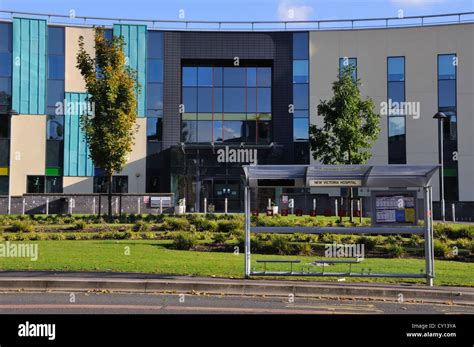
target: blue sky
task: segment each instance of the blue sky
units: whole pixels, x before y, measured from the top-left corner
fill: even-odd
[[[185,19],[192,20],[285,20],[291,12],[294,19],[336,19],[398,16],[398,10],[403,10],[404,16],[474,11],[474,0],[0,0],[0,9],[7,10],[68,14],[70,10],[75,10],[77,16],[119,17],[147,19],[164,19],[179,20],[179,10],[184,10]]]

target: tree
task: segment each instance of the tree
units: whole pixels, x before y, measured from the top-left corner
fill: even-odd
[[[84,132],[87,143],[90,149],[90,156],[95,166],[102,169],[107,180],[108,200],[108,215],[112,217],[112,178],[114,173],[122,171],[134,144],[134,135],[137,130],[136,120],[137,104],[136,95],[140,90],[140,86],[136,80],[136,72],[126,65],[123,51],[124,41],[122,37],[114,37],[110,40],[105,39],[103,28],[95,28],[95,57],[91,57],[85,50],[83,37],[79,37],[79,51],[77,55],[77,66],[84,78],[88,95],[88,102],[94,106],[94,115],[90,116],[85,114],[81,116],[81,128]]]
[[[313,158],[327,165],[348,164],[366,164],[371,156],[370,150],[372,142],[376,140],[380,130],[380,115],[374,112],[374,102],[369,98],[363,100],[359,91],[360,80],[353,78],[354,66],[348,66],[339,74],[339,78],[334,82],[332,88],[334,95],[329,101],[321,101],[317,108],[319,116],[323,117],[323,124],[320,128],[314,124],[310,126],[310,146],[313,153]],[[353,221],[353,208],[352,204],[353,192],[351,187],[349,191],[350,220]]]

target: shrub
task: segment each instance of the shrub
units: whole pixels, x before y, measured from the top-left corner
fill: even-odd
[[[74,229],[77,230],[83,230],[87,228],[87,223],[83,220],[78,220],[75,224]]]
[[[357,238],[357,242],[356,243],[360,244],[364,244],[364,247],[366,251],[372,251],[375,247],[377,243],[377,240],[372,237],[366,236],[361,236]]]
[[[170,217],[166,219],[165,218],[164,224],[163,222],[162,226],[165,230],[178,231],[184,231],[189,230],[191,229],[190,224],[188,220],[184,218],[174,217]]]
[[[420,235],[414,234],[413,233],[410,237],[410,240],[408,241],[408,245],[412,247],[418,247],[422,245],[423,243],[423,239]]]
[[[405,250],[401,245],[397,244],[387,244],[385,248],[386,251],[388,256],[397,258],[401,257],[405,254]]]
[[[151,227],[150,226],[147,222],[142,220],[137,220],[139,221],[136,221],[132,229],[136,232],[146,232],[150,231]]]
[[[233,232],[239,230],[243,230],[243,225],[242,221],[238,220],[219,220],[217,223],[217,229],[219,232],[228,233]]]
[[[451,251],[448,245],[445,243],[439,240],[434,240],[434,254],[436,257],[440,257],[444,258],[449,256],[451,252]]]
[[[15,232],[31,232],[33,231],[33,227],[30,221],[24,220],[18,220],[13,222],[9,230]]]
[[[178,250],[189,250],[194,247],[197,243],[196,236],[192,233],[179,232],[174,238],[173,243],[174,247]]]
[[[281,235],[273,235],[273,236],[271,240],[271,248],[277,252],[281,255],[290,254],[290,250],[291,250],[290,244],[288,240],[285,236]]]
[[[299,254],[308,256],[312,254],[312,248],[310,244],[308,243],[302,243],[304,244],[299,244],[298,247]]]
[[[52,233],[48,234],[50,240],[65,240],[66,238],[66,236],[64,234],[60,233]]]
[[[228,238],[228,234],[224,233],[214,233],[213,238],[213,242],[217,244],[220,244],[225,243],[225,242]]]

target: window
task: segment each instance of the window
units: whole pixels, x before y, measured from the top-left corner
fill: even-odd
[[[0,113],[8,111],[11,107],[11,98],[12,90],[11,92],[12,60],[12,23],[0,23]]]
[[[438,80],[438,103],[439,107],[449,107],[456,108],[456,80]]]
[[[10,118],[8,115],[4,115],[0,114],[0,139],[8,139],[10,130],[9,128],[10,126]]]
[[[159,59],[163,59],[163,49],[164,45],[163,40],[163,34],[160,32],[153,31],[149,30],[147,33],[148,43],[148,57],[151,58]]]
[[[47,119],[47,139],[50,140],[63,140],[64,134],[64,116],[49,115]]]
[[[150,141],[156,142],[158,141],[162,141],[162,118],[155,118],[150,117],[148,118],[147,119],[147,140]]]
[[[405,57],[387,57],[387,90],[388,102],[391,107],[388,114],[388,164],[406,164],[406,121],[403,107],[400,103],[405,102]]]
[[[352,78],[354,81],[357,80],[357,58],[353,58],[343,57],[339,59],[339,72],[341,77],[345,69],[350,66],[354,67],[353,73],[352,74]]]
[[[112,193],[117,194],[119,193],[122,194],[128,193],[128,176],[113,176],[112,181]],[[108,189],[107,188],[107,177],[101,176],[94,176],[94,193],[107,193]]]
[[[63,191],[62,177],[56,176],[47,176],[46,179],[46,193],[62,193]]]
[[[148,59],[148,68],[147,72],[148,76],[148,82],[155,83],[162,83],[163,81],[163,60],[159,59]]]
[[[293,83],[307,83],[309,82],[308,77],[308,60],[294,60],[293,63]]]
[[[45,177],[43,176],[27,176],[27,193],[34,193],[43,194],[45,190]]]
[[[63,166],[63,159],[64,155],[63,150],[63,141],[51,140],[47,140],[46,143],[46,165],[47,167],[58,168],[62,168]]]
[[[183,66],[182,71],[183,80],[182,91],[182,102],[184,106],[184,112],[182,116],[182,141],[187,143],[194,142],[239,142],[245,141],[256,143],[259,135],[257,131],[257,114],[262,120],[271,121],[271,68],[255,66],[241,67],[220,67],[204,66]],[[249,132],[249,128],[256,130]]]
[[[306,118],[294,118],[293,121],[293,127],[294,141],[297,141],[308,140],[309,136],[309,128],[308,119]]]
[[[65,40],[64,29],[65,28],[61,27],[48,26],[48,54],[51,55],[64,55]]]
[[[438,58],[438,78],[441,80],[455,80],[456,78],[456,66],[457,62],[456,55],[452,54],[448,54],[446,55],[439,55]]]
[[[9,158],[10,152],[9,154],[10,148],[10,143],[9,139],[0,139],[0,167],[9,167]]]
[[[9,182],[8,176],[0,176],[0,195],[6,195],[8,194],[8,190]]]
[[[162,110],[163,108],[163,84],[159,83],[150,83],[148,84],[147,93],[147,109],[150,110]]]
[[[309,39],[309,35],[306,31],[301,33],[294,33],[293,36],[293,59],[297,60],[300,59],[307,60],[309,57],[309,44],[308,46]]]
[[[308,109],[308,86],[305,84],[294,84],[293,87],[293,101],[294,107],[296,110],[303,109]]]

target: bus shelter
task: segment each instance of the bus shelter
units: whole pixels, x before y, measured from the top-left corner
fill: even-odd
[[[434,271],[432,196],[431,180],[440,165],[249,165],[244,167],[245,229],[245,275],[248,279],[251,276],[323,276],[374,277],[425,278],[427,285],[433,285]],[[370,273],[354,272],[342,273],[299,271],[281,272],[271,271],[251,271],[251,233],[275,233],[286,234],[299,233],[322,234],[330,233],[347,234],[415,234],[422,235],[424,240],[425,273]],[[371,226],[335,227],[270,226],[251,226],[251,191],[260,188],[314,188],[331,187],[346,188],[350,187],[369,188],[371,204],[370,210]],[[418,193],[422,193],[422,199],[418,198]]]

